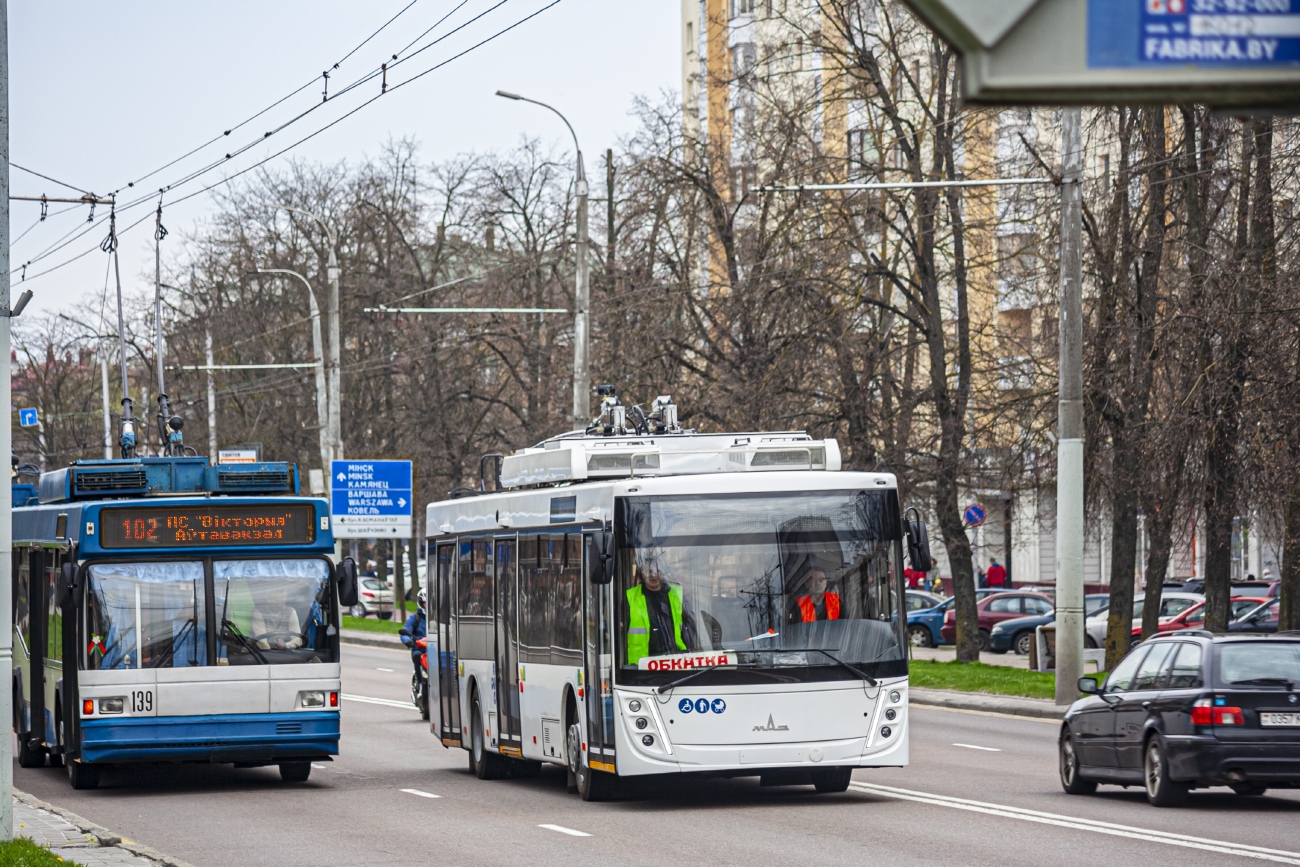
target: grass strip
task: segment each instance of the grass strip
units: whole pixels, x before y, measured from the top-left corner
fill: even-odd
[[[1049,699],[1055,696],[1055,677],[1053,673],[1031,671],[1007,666],[990,665],[978,662],[962,663],[947,661],[913,660],[909,667],[909,681],[911,686]]]
[[[342,628],[381,633],[398,634],[402,626],[401,622],[394,620],[384,620],[368,618],[360,618],[344,615],[342,619]]]
[[[26,837],[19,837],[11,841],[0,842],[0,867],[76,867],[77,863],[58,856]]]

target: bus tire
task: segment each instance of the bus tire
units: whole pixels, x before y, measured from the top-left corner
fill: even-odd
[[[474,698],[471,716],[471,758],[477,778],[481,780],[499,779],[506,775],[506,759],[499,754],[488,750],[486,744],[486,734],[482,721],[481,702],[477,691]]]
[[[581,726],[575,722],[569,727],[567,746],[569,754],[569,770],[573,777],[578,794],[583,801],[603,801],[612,797],[616,788],[616,777],[606,772],[594,770],[587,764],[582,755]]]
[[[43,767],[45,764],[45,753],[43,749],[30,747],[28,738],[19,737],[18,742],[19,747],[18,754],[18,763],[21,768],[32,768]]]
[[[279,772],[283,782],[288,783],[302,783],[308,780],[312,769],[310,761],[302,761],[298,762],[283,762],[279,764]]]
[[[837,766],[835,767],[819,768],[812,770],[812,780],[817,793],[834,793],[846,791],[851,781],[852,767],[848,766]]]
[[[84,790],[95,789],[99,786],[100,774],[100,766],[84,763],[78,759],[66,761],[66,766],[70,784],[74,790]]]

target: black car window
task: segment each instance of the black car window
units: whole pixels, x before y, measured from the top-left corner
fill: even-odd
[[[1170,668],[1167,689],[1197,688],[1203,685],[1201,674],[1202,651],[1200,644],[1190,643],[1182,643],[1179,648],[1177,655]]]
[[[1124,691],[1129,689],[1139,664],[1149,648],[1148,646],[1144,645],[1135,649],[1116,666],[1109,678],[1106,685],[1106,692]]]
[[[1251,641],[1223,644],[1218,648],[1217,679],[1220,685],[1227,686],[1247,684],[1261,684],[1280,685],[1282,681],[1300,682],[1300,643],[1277,641]]]
[[[1131,685],[1130,690],[1149,690],[1161,688],[1164,677],[1164,664],[1170,655],[1170,651],[1176,648],[1176,644],[1169,642],[1160,642],[1152,645],[1150,652],[1140,665]]]

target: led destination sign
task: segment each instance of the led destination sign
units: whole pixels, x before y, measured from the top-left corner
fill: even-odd
[[[312,543],[315,537],[315,511],[311,503],[121,508],[105,509],[100,512],[100,544],[104,549],[150,548],[270,546]]]

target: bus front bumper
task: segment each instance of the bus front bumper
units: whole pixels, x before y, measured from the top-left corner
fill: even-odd
[[[303,711],[290,713],[232,714],[197,716],[141,717],[86,720],[82,721],[81,760],[91,762],[188,761],[262,763],[319,758],[337,755],[340,732],[340,717],[338,711]]]

